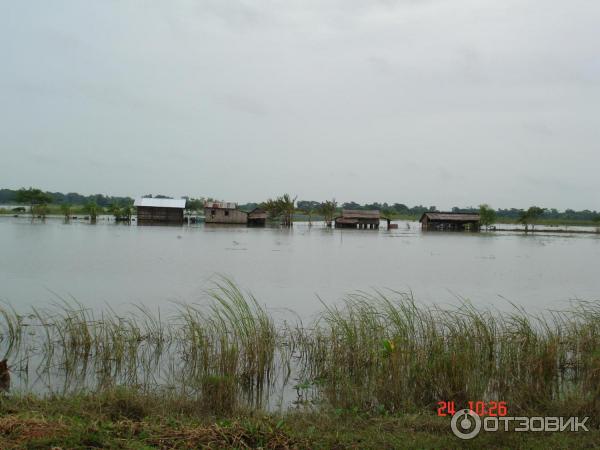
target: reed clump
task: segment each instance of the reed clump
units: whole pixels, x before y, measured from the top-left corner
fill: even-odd
[[[600,302],[573,302],[565,311],[551,311],[533,316],[515,306],[510,313],[478,308],[465,301],[453,308],[420,305],[410,294],[392,291],[357,292],[347,295],[342,303],[325,306],[316,320],[309,324],[278,324],[252,294],[241,291],[233,282],[222,277],[208,293],[208,304],[178,304],[168,316],[138,306],[129,314],[92,310],[70,299],[46,308],[35,308],[28,314],[19,314],[9,306],[0,309],[0,357],[9,359],[12,372],[11,386],[25,392],[58,394],[115,392],[122,388],[149,398],[168,398],[198,412],[225,415],[242,410],[263,410],[295,404],[299,407],[330,407],[343,410],[393,413],[435,410],[439,401],[454,401],[457,409],[467,406],[469,401],[506,401],[511,413],[532,412],[600,417]],[[126,416],[140,417],[145,409],[129,397],[118,401]]]
[[[275,346],[277,337],[274,321],[251,294],[244,294],[231,280],[223,279],[208,293],[213,301],[208,309],[195,305],[180,305],[179,319],[183,319],[183,325],[177,334],[176,339],[183,364],[179,372],[179,378],[183,387],[207,401],[201,405],[211,411],[230,412],[235,408],[240,397],[244,397],[247,404],[260,407],[263,399],[264,388],[268,389],[272,381],[271,375],[274,369]]]
[[[453,309],[419,306],[409,294],[394,292],[384,293],[377,291],[373,293],[360,292],[348,296],[342,306],[326,307],[315,328],[300,339],[304,344],[303,362],[304,378],[317,380],[319,394],[335,407],[384,410],[390,412],[436,409],[438,401],[454,401],[457,409],[468,406],[469,401],[506,401],[513,412],[532,411],[550,412],[565,411],[598,416],[600,385],[600,312],[598,303],[576,302],[567,311],[554,311],[534,317],[519,309],[509,313],[478,309],[466,302]]]

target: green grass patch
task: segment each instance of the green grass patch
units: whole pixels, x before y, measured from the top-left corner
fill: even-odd
[[[0,449],[39,449],[58,448],[81,449],[97,448],[118,449],[166,449],[181,448],[248,449],[253,448],[276,449],[394,449],[403,448],[426,449],[450,448],[531,449],[560,449],[595,448],[600,436],[598,429],[575,433],[514,433],[508,432],[482,433],[471,441],[461,441],[450,433],[449,418],[438,417],[431,413],[386,415],[361,414],[328,410],[317,412],[290,412],[276,415],[252,413],[223,416],[202,415],[196,412],[182,413],[183,408],[166,397],[160,405],[154,399],[137,398],[137,403],[145,404],[143,416],[129,417],[130,408],[123,410],[122,397],[89,395],[85,396],[55,397],[46,399],[11,397],[3,399],[0,408]],[[124,415],[114,415],[115,411],[122,411]]]

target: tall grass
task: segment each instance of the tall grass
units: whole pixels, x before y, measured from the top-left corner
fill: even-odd
[[[106,392],[123,387],[144,393],[186,398],[198,411],[225,414],[241,409],[259,410],[272,407],[271,396],[277,391],[289,406],[296,390],[296,404],[391,412],[434,410],[439,401],[454,401],[457,409],[477,400],[507,401],[511,412],[531,411],[600,416],[600,302],[573,302],[568,309],[532,316],[516,307],[509,313],[477,308],[466,301],[451,309],[418,304],[410,294],[391,291],[354,292],[338,305],[325,305],[316,320],[304,327],[301,323],[277,325],[269,313],[252,294],[243,292],[230,280],[220,279],[208,293],[208,304],[179,304],[168,317],[138,305],[129,315],[110,310],[94,311],[72,300],[63,300],[45,309],[37,308],[22,316],[9,306],[0,308],[0,352],[10,360],[17,388],[42,392],[65,393],[87,391]],[[287,384],[291,375],[296,378],[294,385]]]
[[[248,404],[255,407],[260,407],[263,400],[263,389],[271,383],[275,351],[276,332],[273,320],[251,294],[244,294],[229,280],[223,279],[208,293],[213,301],[208,310],[195,305],[180,305],[179,318],[183,319],[183,326],[176,336],[181,357],[180,381],[205,400],[203,406],[210,410],[228,412],[235,407],[240,396],[243,396]]]
[[[576,302],[566,311],[556,311],[534,317],[519,309],[509,314],[478,309],[466,302],[451,310],[434,307],[418,306],[410,294],[373,292],[350,294],[342,307],[326,307],[316,328],[303,337],[307,350],[302,357],[306,377],[316,381],[320,394],[336,407],[368,409],[377,408],[392,412],[405,410],[434,409],[440,400],[455,401],[457,409],[468,406],[468,401],[486,400],[507,401],[513,411],[571,411],[598,415],[600,403],[600,307],[598,303]]]

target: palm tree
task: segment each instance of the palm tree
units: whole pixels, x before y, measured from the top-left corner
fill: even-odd
[[[295,204],[297,197],[291,198],[290,194],[285,194],[277,200],[280,202],[283,219],[283,225],[289,227],[293,225],[293,217],[295,210]]]
[[[261,205],[268,212],[271,217],[280,218],[282,226],[291,227],[293,224],[293,217],[295,210],[296,197],[292,198],[288,193],[274,199],[269,199]]]

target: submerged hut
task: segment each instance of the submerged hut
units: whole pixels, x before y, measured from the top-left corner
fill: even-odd
[[[256,208],[248,213],[247,222],[248,226],[265,226],[268,215],[267,211],[261,208]]]
[[[248,213],[237,208],[237,204],[233,202],[208,202],[204,204],[205,223],[234,224],[246,224],[248,220]]]
[[[464,213],[442,212],[425,212],[420,219],[421,226],[423,230],[432,231],[480,231],[480,215],[476,213]]]
[[[342,210],[342,215],[335,218],[335,228],[344,228],[367,229],[378,229],[380,222],[380,214],[379,210]]]
[[[134,206],[136,207],[138,224],[157,224],[161,223],[176,224],[182,224],[184,220],[184,211],[186,203],[185,199],[144,198],[143,198],[135,199]]]

